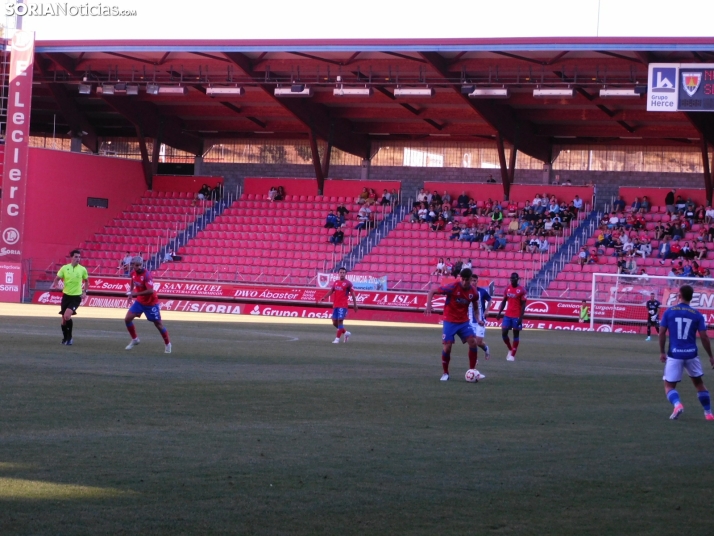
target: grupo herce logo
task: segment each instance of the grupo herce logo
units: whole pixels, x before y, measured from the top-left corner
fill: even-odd
[[[9,245],[13,245],[19,242],[20,234],[18,230],[14,228],[8,227],[3,231],[2,238],[5,243]]]
[[[666,67],[662,68],[653,68],[653,75],[652,92],[657,93],[674,93],[676,90],[676,84],[677,80],[676,73],[676,68],[672,67]]]

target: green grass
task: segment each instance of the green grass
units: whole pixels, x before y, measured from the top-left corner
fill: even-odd
[[[440,383],[440,332],[433,329],[354,327],[349,345],[331,345],[334,332],[328,322],[321,326],[168,322],[175,353],[165,356],[159,334],[145,321],[137,325],[143,344],[130,352],[123,351],[128,340],[121,321],[77,319],[74,347],[61,347],[58,320],[3,318],[0,335],[0,534],[521,534],[708,534],[712,529],[710,495],[714,480],[711,450],[714,426],[704,420],[692,386],[684,383],[680,390],[687,411],[679,422],[667,420],[671,409],[663,394],[657,343],[645,343],[642,336],[557,332],[524,332],[516,363],[507,363],[498,332],[487,332],[495,356],[478,367],[488,378],[475,386],[462,380],[467,366],[465,347],[459,346],[452,361],[452,382]]]

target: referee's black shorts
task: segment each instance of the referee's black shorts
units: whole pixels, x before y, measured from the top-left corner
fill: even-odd
[[[73,314],[76,314],[76,309],[80,306],[82,298],[81,295],[74,296],[65,294],[63,294],[61,304],[61,309],[59,314],[63,315],[67,309],[73,310]]]

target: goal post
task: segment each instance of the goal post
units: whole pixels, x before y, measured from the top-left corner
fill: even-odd
[[[590,301],[590,328],[597,331],[597,326],[609,325],[610,329],[600,329],[604,331],[617,331],[617,327],[645,327],[648,317],[646,303],[654,292],[655,299],[661,303],[658,318],[659,320],[664,310],[678,302],[678,290],[684,284],[694,287],[694,294],[691,305],[704,314],[708,325],[714,323],[714,279],[710,278],[667,276],[632,275],[605,273],[593,273],[592,278],[592,287]]]

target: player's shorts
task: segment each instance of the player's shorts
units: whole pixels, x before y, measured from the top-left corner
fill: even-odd
[[[677,383],[681,381],[683,370],[686,370],[688,374],[691,378],[697,378],[703,376],[703,369],[700,361],[698,357],[687,359],[677,359],[667,356],[664,371],[663,380],[672,383]]]
[[[469,337],[475,336],[474,330],[470,322],[458,323],[454,323],[446,321],[443,321],[443,325],[442,342],[455,342],[455,336],[458,335],[464,344]]]
[[[502,328],[507,329],[522,330],[522,323],[519,318],[515,317],[504,316],[502,323]]]
[[[61,309],[59,314],[64,315],[65,311],[69,309],[73,311],[73,315],[76,314],[76,310],[81,304],[82,299],[81,295],[75,296],[63,294],[61,302]]]
[[[648,317],[647,323],[647,327],[659,327],[659,323],[660,324],[658,319],[653,319]]]
[[[343,320],[347,317],[348,308],[333,308],[332,317],[333,320]]]
[[[144,305],[135,300],[128,311],[138,316],[145,315],[147,320],[153,322],[161,321],[160,312],[160,308],[158,304],[154,305]]]
[[[477,323],[471,323],[471,326],[474,332],[476,337],[480,338],[484,338],[486,333],[486,329],[485,325],[483,326],[482,326]]]

